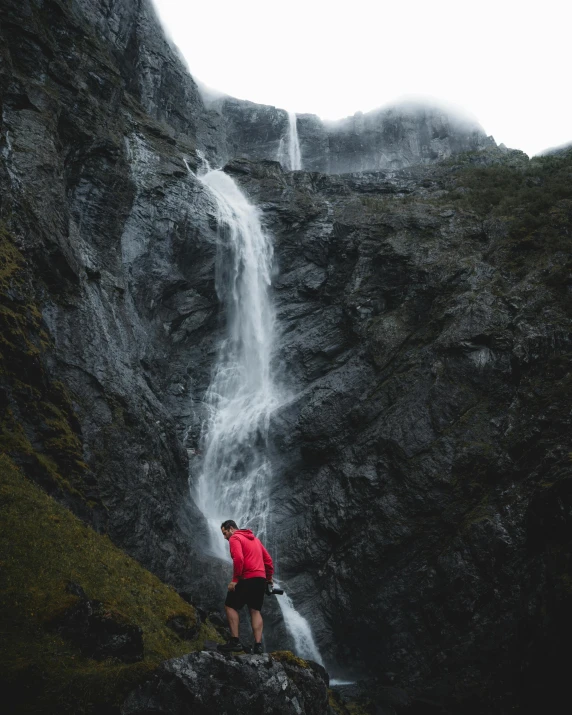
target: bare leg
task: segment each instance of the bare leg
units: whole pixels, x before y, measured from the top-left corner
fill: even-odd
[[[262,640],[263,620],[260,611],[254,609],[250,609],[251,619],[251,624],[255,642],[260,644]]]
[[[235,609],[225,606],[225,609],[229,626],[231,637],[238,638],[239,634],[239,613]]]

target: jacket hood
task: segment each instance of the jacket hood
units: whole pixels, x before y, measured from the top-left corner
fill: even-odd
[[[256,537],[250,529],[239,529],[234,532],[233,536],[236,535],[240,535],[250,540],[252,540]]]

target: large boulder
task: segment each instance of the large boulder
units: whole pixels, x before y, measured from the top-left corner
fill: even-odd
[[[174,715],[207,715],[229,713],[236,715],[264,715],[270,713],[274,715],[325,715],[328,711],[328,676],[322,667],[314,663],[296,658],[288,653],[281,653],[275,657],[268,655],[225,656],[216,652],[204,651],[167,661],[151,679],[135,690],[128,696],[121,710],[121,715],[144,715],[151,713]]]

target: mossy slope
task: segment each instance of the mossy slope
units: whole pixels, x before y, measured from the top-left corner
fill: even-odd
[[[78,503],[86,501],[83,492],[83,478],[88,468],[83,459],[83,449],[79,424],[73,411],[71,397],[63,383],[49,379],[44,366],[44,358],[50,346],[49,338],[44,328],[33,282],[31,270],[9,231],[0,224],[0,449],[11,456],[26,472],[28,476],[59,497]]]
[[[182,640],[166,623],[175,616],[182,617],[191,627],[196,621],[196,611],[172,590],[113,545],[108,538],[96,533],[26,478],[10,458],[2,454],[0,461],[0,660],[4,692],[8,691],[19,712],[44,712],[73,713],[110,712],[119,704],[127,691],[144,678],[162,661],[200,648],[205,637],[218,638],[209,626],[202,625],[194,642]],[[88,598],[101,601],[110,612],[141,628],[143,632],[144,660],[128,665],[110,660],[99,662],[82,656],[78,650],[59,636],[53,625],[58,616],[78,599],[65,589],[69,581],[80,584]]]

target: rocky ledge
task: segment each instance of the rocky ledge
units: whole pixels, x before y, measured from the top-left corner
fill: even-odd
[[[276,715],[325,715],[329,712],[328,697],[328,677],[325,670],[317,664],[297,658],[287,652],[270,655],[225,656],[216,652],[202,651],[165,662],[151,679],[132,692],[127,698],[121,710],[121,715],[147,715],[151,713],[170,715],[207,715],[229,713],[236,715],[271,714]]]

